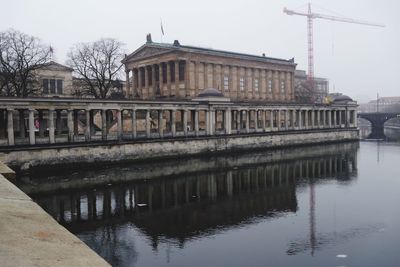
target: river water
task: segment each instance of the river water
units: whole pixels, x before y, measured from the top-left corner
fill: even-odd
[[[23,177],[20,187],[58,221],[114,266],[400,266],[400,177],[399,173],[400,143],[392,142],[361,142],[313,146],[288,149],[270,150],[234,154],[98,167],[91,169],[59,173],[38,173],[30,177]],[[394,137],[400,136],[400,131],[391,130]]]

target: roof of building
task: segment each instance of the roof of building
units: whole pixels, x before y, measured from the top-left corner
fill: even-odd
[[[337,93],[339,94],[329,94],[331,95],[329,96],[333,98],[333,102],[353,102],[354,100],[348,96],[346,95],[341,94]]]
[[[65,65],[58,63],[54,61],[50,61],[48,62],[47,62],[41,65],[41,69],[42,68],[57,67],[55,68],[65,70],[69,71],[73,71],[73,68],[71,68]]]
[[[283,59],[270,57],[266,57],[264,54],[261,56],[243,53],[208,48],[193,46],[185,45],[181,45],[178,40],[175,40],[173,44],[169,43],[165,43],[149,42],[146,43],[142,46],[126,57],[123,62],[128,59],[134,55],[139,51],[146,47],[158,48],[162,48],[171,50],[189,52],[194,53],[198,53],[211,55],[218,56],[230,57],[243,59],[260,61],[272,63],[275,63],[291,65],[298,65],[294,62],[294,58],[290,59]]]

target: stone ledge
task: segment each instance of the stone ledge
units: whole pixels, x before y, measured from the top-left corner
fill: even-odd
[[[4,177],[0,174],[0,258],[1,266],[106,266],[110,266],[107,262],[95,253],[80,240],[60,225],[49,215],[27,196]]]

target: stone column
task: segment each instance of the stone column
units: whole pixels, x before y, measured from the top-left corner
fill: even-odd
[[[339,127],[342,128],[342,110],[339,110]]]
[[[258,114],[259,110],[255,110],[254,113],[255,111],[255,117],[254,115],[255,121],[255,131],[257,132],[259,130],[258,123],[259,119]],[[254,92],[253,95],[254,97]]]
[[[288,125],[289,119],[288,121],[289,117],[289,112],[286,108],[286,110],[284,110],[285,117],[285,121],[284,126],[285,124],[285,130],[288,130]]]
[[[85,111],[86,119],[85,136],[86,141],[90,141],[91,137],[91,118],[92,120],[91,114],[91,110],[87,109]]]
[[[273,131],[274,127],[274,112],[271,108],[270,113],[270,131]]]
[[[250,117],[251,119],[250,114],[251,111],[250,110],[246,110],[246,126],[245,124],[246,133],[249,133],[250,131]]]
[[[322,113],[322,128],[325,128],[326,126],[326,110],[323,110]]]
[[[206,123],[206,134],[209,135],[210,135],[211,131],[210,126],[211,122],[210,124],[210,112],[211,114],[210,110],[206,110],[205,113],[206,111],[206,117],[205,115]]]
[[[262,110],[262,129],[265,133],[266,131],[266,110]]]
[[[137,88],[136,84],[138,83],[138,75],[136,74],[137,70],[136,69],[132,69],[132,90],[131,94],[133,99],[136,96],[137,92]]]
[[[224,120],[225,124],[224,126],[225,130],[225,134],[231,134],[231,111],[232,110],[229,109],[225,110],[224,115],[225,116]]]
[[[151,90],[152,89],[151,91],[149,87],[149,98],[151,98],[155,97],[156,93],[156,75],[155,66],[153,63],[151,66],[152,78],[151,76],[152,82]]]
[[[215,118],[216,110],[211,110],[209,114],[210,130],[210,134],[213,135],[214,135],[216,131],[215,132],[216,128],[216,123]]]
[[[70,109],[67,112],[67,117],[68,135],[68,140],[69,142],[73,142],[74,140],[74,119],[73,121],[74,110]]]
[[[242,110],[237,110],[236,118],[237,126],[236,124],[237,128],[238,133],[240,132],[242,123]]]
[[[14,133],[13,116],[13,109],[7,109],[7,129],[8,141],[8,145],[12,146],[13,145],[15,144],[14,137]]]
[[[167,73],[167,94],[170,95],[171,95],[171,73],[170,62],[168,62],[166,63]]]
[[[350,127],[350,109],[349,111],[346,107],[345,114],[345,126],[346,128]]]
[[[159,84],[160,96],[161,96],[165,95],[163,93],[163,64],[161,63],[158,64],[159,68]]]
[[[331,128],[332,126],[332,121],[331,110],[328,110],[327,113],[327,118],[328,128]]]
[[[178,60],[174,62],[175,66],[174,74],[175,76],[175,89],[174,94],[175,96],[179,96],[179,68],[179,62]]]
[[[48,114],[48,120],[49,138],[49,143],[51,144],[55,143],[55,132],[54,115],[54,109],[49,109]]]
[[[163,138],[163,110],[158,110],[158,126],[159,134],[160,138]]]
[[[170,113],[170,117],[171,129],[171,133],[174,138],[176,135],[176,112],[175,110],[171,110]]]
[[[331,113],[332,121],[332,125],[334,129],[336,126],[337,119],[336,116],[336,110],[332,110]]]
[[[318,109],[316,112],[317,112],[317,123],[316,127],[319,128],[321,128],[321,118],[320,113],[321,115],[321,110]]]
[[[296,110],[292,109],[290,112],[291,116],[291,128],[293,131],[296,127]],[[297,124],[298,126],[298,123]]]
[[[107,114],[106,116],[107,111],[108,110],[104,109],[102,111],[101,109],[102,125],[102,140],[107,140]]]
[[[137,91],[140,91],[140,98],[144,97],[143,96],[142,81],[142,77],[141,72],[142,74],[142,68],[138,68],[137,70],[138,82],[138,86]]]
[[[301,129],[303,128],[302,124],[303,126],[302,117],[302,111],[301,108],[298,112],[299,115],[298,128]]]
[[[117,138],[118,140],[122,140],[123,126],[122,114],[123,110],[116,110],[117,120]]]
[[[149,75],[148,66],[145,66],[144,69],[145,79],[145,83],[144,90],[142,90],[142,93],[143,97],[148,98],[150,94],[149,77]]]
[[[130,92],[130,85],[129,74],[130,70],[128,69],[127,68],[125,72],[126,74],[126,98],[130,98],[131,93]]]
[[[305,114],[304,118],[305,124],[305,129],[308,129],[309,123],[309,110],[304,110],[304,114]]]
[[[131,121],[132,119],[132,135],[133,139],[136,139],[137,137],[137,132],[136,117],[136,110],[134,109],[131,110],[132,115],[130,116],[132,116]]]
[[[199,111],[197,110],[195,110],[195,117],[194,121],[195,135],[198,136],[199,134]]]
[[[281,110],[276,111],[278,112],[277,125],[278,131],[282,130],[281,129]]]
[[[149,138],[151,137],[151,126],[150,115],[150,111],[148,108],[146,111],[145,123],[146,131],[146,137]]]
[[[184,109],[186,110],[183,110],[183,131],[185,136],[189,135],[188,134],[188,122],[187,124],[188,120],[188,110]]]
[[[353,127],[358,127],[357,114],[357,110],[354,110],[353,113],[353,117],[354,115],[353,120]]]
[[[45,129],[44,124],[43,114],[43,110],[38,110],[38,114],[39,130],[39,137],[44,137],[44,133]]]

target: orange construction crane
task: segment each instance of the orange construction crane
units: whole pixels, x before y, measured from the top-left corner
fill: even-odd
[[[308,3],[308,13],[301,12],[290,10],[286,8],[283,9],[283,12],[289,15],[298,15],[307,17],[308,25],[308,80],[310,84],[312,89],[314,89],[314,61],[313,40],[313,19],[317,18],[335,21],[351,23],[380,27],[384,27],[384,25],[373,23],[366,21],[357,20],[349,18],[333,16],[316,13],[311,12],[311,5],[312,4]]]

